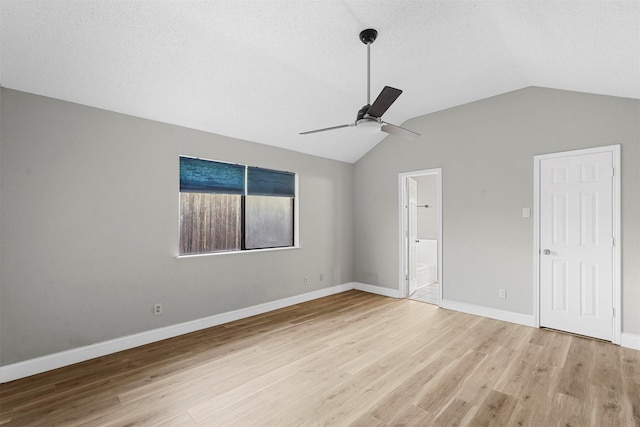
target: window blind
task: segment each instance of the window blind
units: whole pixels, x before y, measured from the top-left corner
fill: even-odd
[[[267,169],[249,166],[247,174],[247,195],[271,196],[286,197],[295,197],[295,173]]]
[[[228,194],[244,195],[245,166],[180,156],[180,192],[186,192]]]

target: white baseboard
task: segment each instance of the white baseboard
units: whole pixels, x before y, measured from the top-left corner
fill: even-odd
[[[623,347],[629,348],[637,350],[640,350],[640,335],[629,333],[622,332],[621,337],[621,341],[620,345]]]
[[[365,284],[357,282],[353,282],[354,289],[362,291],[380,295],[395,298],[401,298],[399,291],[396,289],[392,289],[373,285]]]
[[[4,383],[73,364],[192,332],[275,310],[353,289],[394,298],[400,298],[399,290],[355,282],[335,286],[246,308],[223,313],[205,318],[144,332],[32,359],[0,367],[0,383]],[[533,316],[449,300],[443,300],[441,306],[443,308],[528,326],[534,326]],[[623,332],[621,336],[621,345],[628,348],[640,350],[640,335]]]
[[[442,300],[441,307],[447,309],[485,317],[517,324],[534,327],[534,320],[533,315],[529,315],[508,311],[460,302],[449,300]]]
[[[447,309],[490,318],[528,326],[535,327],[533,315],[528,315],[491,308],[460,302],[448,300],[442,300],[441,307]],[[622,332],[620,345],[623,347],[640,350],[640,335],[636,334]]]
[[[95,358],[196,331],[286,307],[354,289],[354,283],[347,283],[295,296],[253,306],[183,323],[160,328],[60,352],[0,367],[0,384]]]

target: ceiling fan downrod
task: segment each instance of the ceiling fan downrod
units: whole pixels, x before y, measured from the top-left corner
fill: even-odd
[[[376,39],[378,34],[377,30],[369,28],[362,31],[359,36],[360,40],[367,46],[367,105],[371,105],[370,98],[370,46]]]

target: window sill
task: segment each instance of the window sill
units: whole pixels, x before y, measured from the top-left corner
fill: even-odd
[[[297,249],[301,247],[298,245],[293,246],[274,248],[257,249],[247,250],[243,250],[223,252],[215,252],[199,254],[181,255],[177,255],[176,258],[178,259],[197,258],[201,257],[218,256],[232,255],[241,254],[246,254],[262,252],[283,251]]]

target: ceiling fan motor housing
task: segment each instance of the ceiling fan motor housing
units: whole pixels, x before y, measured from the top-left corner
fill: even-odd
[[[370,105],[368,104],[364,106],[363,106],[358,112],[356,120],[357,121],[365,117],[370,107]]]

